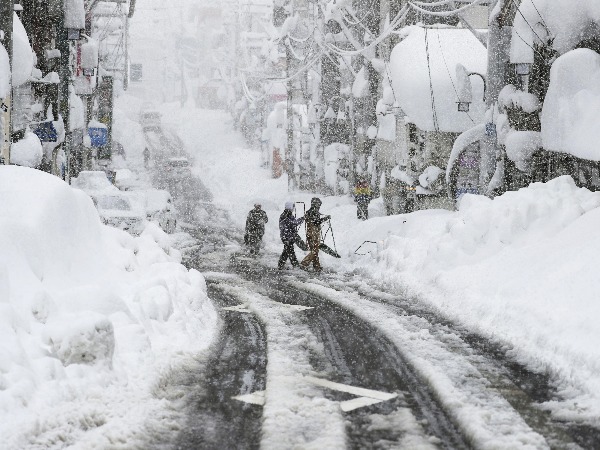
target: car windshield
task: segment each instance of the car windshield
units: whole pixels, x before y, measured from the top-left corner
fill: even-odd
[[[111,196],[102,196],[97,198],[97,204],[100,209],[109,210],[117,210],[126,211],[131,210],[131,206],[127,200],[121,197]]]

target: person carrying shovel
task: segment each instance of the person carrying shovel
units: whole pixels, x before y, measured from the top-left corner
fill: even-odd
[[[310,251],[308,255],[303,260],[300,265],[300,269],[307,270],[312,261],[315,273],[322,271],[319,259],[319,253],[321,242],[321,225],[332,217],[328,215],[322,217],[319,210],[322,203],[320,199],[315,197],[311,201],[311,206],[306,213],[304,218],[306,223],[306,233],[307,241]]]

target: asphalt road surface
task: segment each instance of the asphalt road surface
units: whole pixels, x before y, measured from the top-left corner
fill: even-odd
[[[448,361],[436,360],[443,376],[464,376],[457,384],[475,399],[482,416],[499,414],[514,419],[515,430],[533,436],[533,448],[600,448],[600,431],[593,428],[555,421],[537,405],[557,396],[546,375],[532,373],[510,359],[505,349],[451,323],[386,287],[350,274],[323,273],[318,276],[299,271],[279,271],[270,266],[273,258],[249,258],[241,246],[242,231],[231,226],[226,212],[211,205],[209,192],[198,179],[188,185],[200,186],[190,201],[184,189],[176,200],[185,205],[196,202],[197,211],[186,211],[188,231],[198,240],[198,245],[185,259],[186,266],[205,272],[211,298],[219,310],[221,321],[220,333],[208,356],[197,368],[178,375],[178,382],[188,390],[184,410],[187,419],[170,447],[182,449],[222,449],[287,448],[311,441],[311,433],[327,433],[326,427],[315,425],[302,410],[303,402],[291,408],[296,420],[289,423],[282,419],[275,420],[273,411],[285,404],[285,399],[274,395],[269,385],[278,383],[277,372],[287,364],[298,364],[304,383],[312,383],[311,395],[321,395],[327,405],[336,405],[331,417],[343,424],[343,436],[333,433],[330,437],[337,448],[372,449],[401,448],[481,448],[486,443],[470,432],[471,421],[460,413],[468,407],[446,397],[436,384],[436,373],[425,373],[419,363],[424,358],[399,337],[406,333],[428,330],[427,344],[438,352],[430,354]],[[371,311],[397,318],[398,334],[370,318]],[[320,402],[313,400],[314,414],[308,409],[309,418],[328,421]],[[511,423],[498,421],[501,438],[511,433]],[[466,376],[459,373],[463,361],[471,367]],[[301,336],[290,348],[290,337]],[[280,442],[274,436],[281,427]],[[343,302],[353,298],[350,308]]]

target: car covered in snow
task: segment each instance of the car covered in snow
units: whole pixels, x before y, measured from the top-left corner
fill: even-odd
[[[173,157],[166,160],[165,165],[165,174],[169,179],[177,181],[181,180],[184,178],[192,177],[190,161],[185,157]]]
[[[175,209],[173,203],[170,193],[166,190],[150,189],[146,191],[145,208],[146,216],[147,220],[157,222],[162,229],[167,233],[171,233],[175,232],[177,222]]]
[[[117,190],[116,192],[108,192],[93,194],[92,198],[101,218],[102,222],[106,225],[121,229],[135,235],[140,234],[144,227],[146,222],[146,218],[144,212],[140,209],[136,207],[129,197]]]
[[[106,191],[113,191],[118,192],[118,190],[110,181],[104,171],[81,171],[79,175],[71,180],[71,186],[79,189],[91,195],[95,193]]]
[[[145,104],[140,111],[139,122],[142,127],[143,131],[152,130],[159,130],[161,126],[161,121],[162,115],[160,111],[150,104]]]

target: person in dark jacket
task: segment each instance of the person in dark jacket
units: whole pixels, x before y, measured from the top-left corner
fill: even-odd
[[[332,218],[328,216],[321,217],[320,208],[322,201],[318,198],[313,198],[311,201],[311,206],[306,213],[304,218],[306,222],[307,228],[306,234],[310,252],[302,261],[300,267],[305,270],[309,268],[309,266],[312,261],[315,272],[321,272],[321,267],[319,259],[319,247],[321,243],[321,224]]]
[[[261,205],[257,203],[249,213],[247,217],[244,240],[245,244],[249,247],[250,254],[258,254],[260,246],[265,230],[265,224],[269,221],[266,212],[261,209]]]
[[[369,185],[368,180],[360,179],[357,184],[354,190],[354,198],[357,205],[357,218],[363,220],[368,220],[368,207],[370,202],[372,198],[372,192]]]
[[[297,267],[299,264],[295,254],[294,245],[299,239],[298,232],[298,227],[304,221],[304,217],[296,219],[293,214],[294,203],[290,202],[286,202],[284,211],[280,216],[279,222],[280,236],[284,246],[283,251],[279,259],[278,266],[279,271],[283,269],[288,258],[289,259],[293,267]]]

